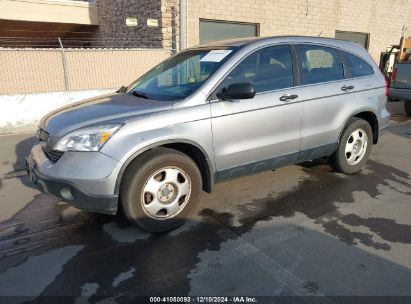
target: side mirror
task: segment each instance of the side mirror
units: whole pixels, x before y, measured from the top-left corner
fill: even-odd
[[[251,83],[235,83],[230,85],[225,89],[223,89],[223,91],[216,94],[218,98],[222,100],[239,99],[253,99],[256,93],[255,89]]]

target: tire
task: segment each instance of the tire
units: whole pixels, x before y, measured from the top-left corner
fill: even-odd
[[[407,116],[411,116],[411,100],[405,100],[404,103],[404,109]]]
[[[202,192],[202,179],[200,171],[194,161],[181,152],[166,148],[155,148],[144,153],[130,164],[123,176],[120,192],[120,200],[125,215],[129,221],[139,226],[143,229],[150,232],[164,232],[175,228],[183,224],[188,219],[197,206],[200,200]]]
[[[353,117],[347,124],[341,136],[337,149],[329,158],[329,163],[335,171],[347,174],[354,174],[361,170],[364,166],[370,155],[373,142],[373,133],[371,127],[367,121],[359,118]]]

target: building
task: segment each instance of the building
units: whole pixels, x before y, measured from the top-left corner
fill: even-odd
[[[52,39],[59,37],[66,39],[65,43],[72,43],[77,38],[81,41],[80,46],[178,48],[179,36],[179,4],[185,5],[185,12],[183,46],[191,46],[215,40],[247,36],[302,35],[334,37],[356,41],[368,49],[375,59],[390,45],[398,43],[403,31],[411,22],[411,0],[362,0],[182,0],[108,0],[86,1],[60,0],[1,0],[0,5],[0,37],[40,37]]]
[[[334,37],[356,41],[368,48],[373,57],[378,61],[380,53],[390,45],[398,43],[404,28],[410,25],[411,17],[411,0],[362,0],[182,0],[108,0],[86,1],[60,0],[1,0],[0,5],[0,37],[40,37],[52,39],[59,37],[66,38],[66,44],[78,37],[81,42],[80,46],[178,48],[179,36],[179,6],[180,2],[185,6],[186,14],[184,28],[186,35],[183,42],[187,47],[214,40],[248,36],[294,35],[302,35]]]
[[[177,26],[171,20],[171,14],[177,15],[173,1],[159,0],[97,0],[0,0],[0,46],[60,47],[58,37],[62,40],[64,45],[68,47],[131,47],[136,48],[153,47],[157,48],[172,47],[171,43],[172,31]]]
[[[281,35],[304,35],[328,37],[334,37],[352,40],[363,44],[378,62],[380,54],[389,45],[398,44],[404,26],[411,26],[411,0],[400,1],[388,0],[297,0],[227,0],[223,1],[217,0],[198,0],[192,1],[188,0],[187,7],[187,36],[188,46],[190,46],[208,41],[216,37],[221,38],[226,38],[234,36],[240,36],[244,33],[262,36]]]
[[[30,46],[52,46],[56,44],[56,37],[68,37],[73,35],[79,38],[88,37],[97,30],[99,23],[98,12],[96,3],[84,1],[52,0],[2,0],[0,3],[0,46],[7,46],[16,42],[25,42]]]

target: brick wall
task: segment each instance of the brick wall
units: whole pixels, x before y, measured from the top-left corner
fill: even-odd
[[[411,35],[411,0],[327,0],[223,0],[188,0],[187,34],[189,47],[199,43],[199,18],[208,19],[260,23],[260,36],[283,35],[306,35],[317,36],[322,32],[322,37],[335,37],[335,30],[361,32],[370,33],[369,51],[376,61],[379,61],[380,52],[385,50],[388,45],[399,43],[404,23],[409,27],[408,35]]]
[[[163,47],[162,24],[162,19],[161,0],[145,0],[141,1],[131,0],[98,0],[97,2],[100,25],[96,33],[95,37],[104,40],[108,46],[112,45],[110,40],[116,39],[116,47]],[[126,17],[132,17],[138,20],[138,26],[126,26]],[[147,26],[147,19],[158,19],[159,27],[151,27]]]
[[[105,41],[108,47],[114,46],[119,47],[161,47],[177,49],[179,19],[178,14],[179,0],[145,0],[141,1],[131,0],[118,0],[114,1],[108,0],[97,0],[100,25],[94,37]],[[138,21],[138,25],[130,27],[126,25],[126,17],[135,17]],[[147,19],[158,19],[158,27],[151,27],[147,26]],[[115,44],[111,43],[113,39],[117,40]]]

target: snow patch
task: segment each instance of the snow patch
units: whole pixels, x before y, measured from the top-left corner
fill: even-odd
[[[105,90],[70,91],[66,92],[53,92],[33,94],[4,95],[0,95],[0,134],[34,131],[36,130],[39,120],[46,114],[60,107],[85,99],[113,92],[112,88]]]

